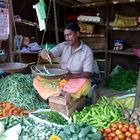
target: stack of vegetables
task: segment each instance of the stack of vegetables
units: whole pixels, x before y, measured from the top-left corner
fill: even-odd
[[[5,131],[6,130],[20,123],[21,125],[21,130],[22,130],[19,136],[19,140],[49,140],[50,136],[53,134],[54,134],[58,135],[61,129],[61,127],[56,127],[58,126],[49,127],[51,126],[44,124],[46,123],[39,123],[35,122],[32,118],[23,116],[22,117],[16,116],[10,116],[2,119],[1,120],[5,127]]]
[[[28,110],[35,110],[41,108],[47,108],[47,104],[41,101],[40,102],[36,96],[37,94],[32,84],[33,80],[33,77],[30,75],[26,75],[19,73],[14,73],[16,74],[8,75],[7,77],[0,79],[0,101],[3,101],[10,102],[17,106],[18,107]]]
[[[101,140],[101,134],[98,132],[97,131],[95,127],[91,126],[88,125],[83,123],[77,124],[72,123],[68,125],[67,125],[64,127],[62,129],[58,135],[59,135],[62,140],[71,140],[69,139],[74,140]]]
[[[0,102],[0,118],[7,117],[5,116],[18,115],[20,116],[25,115],[29,115],[30,112],[32,112],[19,107],[17,107],[13,104],[9,102]]]
[[[84,109],[79,112],[77,111],[73,112],[72,117],[71,115],[72,120],[74,123],[78,123],[83,122],[94,126],[98,129],[104,127],[104,128],[109,126],[111,122],[116,122],[122,119],[122,107],[119,103],[112,99],[108,98],[104,96],[102,96],[95,105],[91,105],[86,107],[84,107]]]
[[[127,109],[123,110],[124,117],[126,120],[127,121],[134,124],[138,126],[140,126],[140,108],[135,108],[133,112],[131,109]]]
[[[105,87],[109,89],[112,89],[120,91],[126,91],[134,87],[136,87],[136,83],[137,81],[138,75],[135,71],[131,70],[121,70],[117,73],[109,76],[105,79]]]
[[[124,122],[120,121],[116,123],[112,122],[109,126],[110,127],[103,129],[105,128],[100,129],[100,130],[102,134],[105,138],[105,140],[140,140],[140,130],[135,126],[137,125],[133,124],[126,122]]]

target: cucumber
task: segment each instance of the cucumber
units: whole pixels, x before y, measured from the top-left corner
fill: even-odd
[[[74,134],[72,137],[72,140],[78,140],[78,134]]]
[[[85,136],[91,131],[91,127],[89,126],[87,127],[86,127],[82,129],[81,130],[79,134],[79,138],[81,138]]]
[[[92,127],[91,130],[91,132],[95,133],[96,131],[97,133],[97,129],[94,127]]]
[[[65,140],[66,136],[64,132],[65,131],[61,131],[59,134],[59,136],[63,139],[61,140]]]
[[[64,128],[64,132],[68,135],[71,135],[70,127],[69,126],[65,126]]]
[[[71,132],[71,133],[75,133],[76,129],[74,124],[71,124],[69,127],[69,128]]]

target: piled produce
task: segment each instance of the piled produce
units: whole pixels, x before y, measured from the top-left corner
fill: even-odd
[[[47,108],[47,104],[38,100],[38,98],[36,96],[36,91],[33,86],[32,84],[33,80],[33,77],[30,75],[26,75],[19,73],[14,73],[16,74],[9,75],[4,78],[0,79],[0,101],[6,101],[10,102],[14,104],[18,107],[25,108],[23,109],[29,110],[33,110],[41,108]]]
[[[20,135],[19,136],[19,140],[49,140],[50,136],[53,134],[54,134],[58,135],[59,131],[60,133],[61,127],[56,127],[58,126],[49,127],[51,126],[44,124],[46,123],[36,123],[32,118],[28,117],[21,116],[23,117],[15,116],[10,116],[2,119],[1,120],[5,127],[5,129],[11,128],[13,126],[20,123],[22,128],[21,130],[22,130]]]
[[[88,125],[83,123],[77,124],[72,123],[68,125],[67,125],[63,128],[62,129],[58,135],[60,136],[62,140],[71,140],[69,139],[74,140],[101,140],[101,134],[98,132],[97,131],[95,127],[91,126]]]
[[[93,105],[85,107],[84,108],[83,110],[79,112],[77,111],[74,112],[71,117],[73,122],[76,123],[78,123],[83,122],[88,124],[91,125],[95,126],[98,130],[99,129],[103,127],[108,127],[111,122],[116,122],[122,119],[122,110],[121,112],[122,107],[119,103],[112,99],[110,99],[106,97],[102,96],[95,105]]]
[[[26,110],[22,108],[17,107],[13,104],[9,102],[0,102],[0,118],[13,115],[19,115],[20,116],[25,115],[29,115],[29,114],[31,111]]]
[[[100,129],[100,131],[105,138],[105,140],[140,140],[140,130],[138,130],[135,124],[131,124],[127,122],[124,122],[120,121],[116,123],[112,122],[108,128],[104,128]]]
[[[124,116],[127,121],[131,123],[133,123],[138,126],[140,126],[140,108],[135,108],[134,111],[133,111],[129,109],[127,109],[123,110]]]
[[[35,120],[36,121],[40,120],[39,121],[39,122],[43,122],[49,124],[61,125],[65,125],[69,123],[68,117],[66,118],[67,117],[58,112],[49,110],[38,110],[40,111],[32,112],[30,116],[31,118],[32,116]]]
[[[120,91],[126,91],[134,87],[136,87],[136,83],[137,81],[138,75],[135,71],[131,70],[121,70],[116,74],[108,76],[105,80],[105,87],[109,89],[112,89]]]

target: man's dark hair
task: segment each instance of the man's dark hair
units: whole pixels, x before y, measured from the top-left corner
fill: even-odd
[[[75,32],[79,31],[80,33],[80,28],[78,24],[74,22],[71,22],[67,24],[64,29],[68,29],[71,30]]]

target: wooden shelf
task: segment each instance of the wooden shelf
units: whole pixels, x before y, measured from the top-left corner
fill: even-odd
[[[94,53],[105,53],[105,50],[103,49],[92,49]]]
[[[109,28],[113,30],[116,31],[114,30],[119,31],[140,31],[140,26],[136,27],[128,27],[130,28],[126,27],[128,28],[123,27],[125,28],[121,27],[122,28],[118,27],[111,27]]]
[[[17,21],[19,20],[15,21],[16,25],[19,25],[17,24],[21,25],[25,25],[32,26],[39,27],[37,23],[35,22],[24,20],[23,19],[21,20]]]
[[[122,51],[118,51],[108,50],[108,53],[116,54],[129,55],[134,55],[132,51],[124,51],[126,50]]]
[[[106,36],[103,34],[81,34],[80,37],[93,37],[104,38]]]
[[[139,1],[135,0],[132,0],[134,1],[128,0],[110,0],[109,3],[115,4],[119,4],[123,3],[121,4],[125,3],[123,4],[128,3],[134,3]]]
[[[98,1],[100,2],[96,2],[84,3],[76,4],[72,5],[72,8],[76,8],[89,7],[98,6],[102,6],[106,4],[106,2]]]

